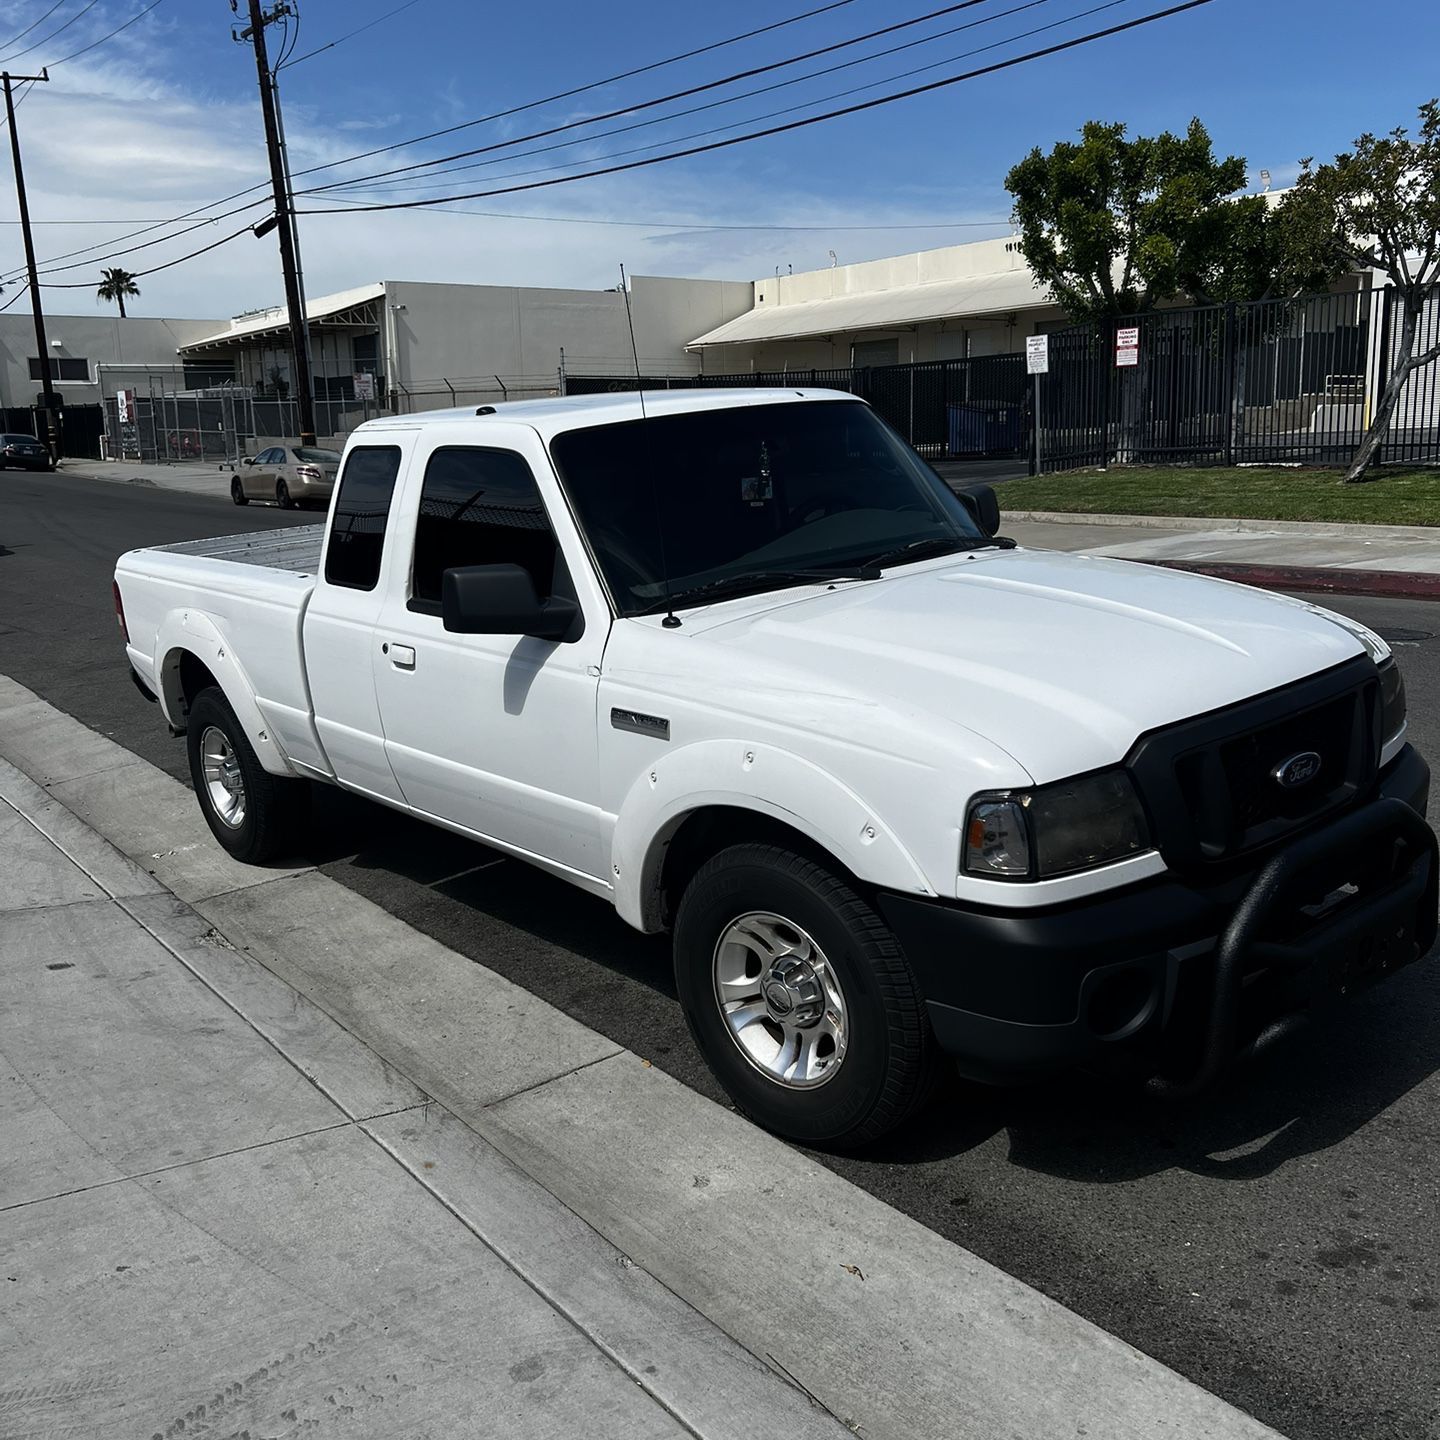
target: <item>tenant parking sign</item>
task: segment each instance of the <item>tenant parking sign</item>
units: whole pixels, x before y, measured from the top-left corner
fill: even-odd
[[[1117,367],[1132,367],[1138,365],[1139,343],[1139,327],[1119,327],[1116,332],[1116,358],[1115,362]]]

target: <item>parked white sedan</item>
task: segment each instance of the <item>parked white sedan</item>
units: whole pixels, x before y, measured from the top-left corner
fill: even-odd
[[[292,447],[274,446],[260,452],[255,457],[242,460],[240,469],[232,479],[231,498],[236,505],[246,505],[253,499],[271,501],[285,509],[310,506],[328,507],[341,459],[339,452],[313,447]]]

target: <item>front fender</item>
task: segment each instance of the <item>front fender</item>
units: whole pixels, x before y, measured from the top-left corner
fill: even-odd
[[[747,809],[783,822],[812,838],[861,881],[913,895],[932,896],[936,893],[918,865],[874,808],[834,776],[793,753],[767,745],[731,740],[708,740],[673,751],[653,761],[630,788],[617,815],[612,844],[612,873],[618,914],[631,925],[648,932],[660,928],[660,882],[665,852],[686,817],[709,806]]]
[[[266,722],[256,702],[254,689],[233,649],[209,615],[188,606],[170,611],[163,619],[156,634],[155,671],[161,706],[172,728],[179,732],[188,726],[180,664],[185,653],[193,654],[212,674],[244,730],[264,770],[282,776],[297,775]]]

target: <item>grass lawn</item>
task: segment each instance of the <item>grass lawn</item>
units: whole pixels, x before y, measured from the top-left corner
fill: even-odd
[[[1378,481],[1345,486],[1337,469],[1113,467],[1106,471],[1088,470],[1017,479],[998,488],[1003,509],[1172,516],[1440,526],[1440,468],[1383,470]]]

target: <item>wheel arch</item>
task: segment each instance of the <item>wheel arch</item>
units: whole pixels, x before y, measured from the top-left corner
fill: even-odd
[[[190,707],[200,691],[212,685],[219,689],[235,714],[263,768],[273,774],[290,777],[297,774],[276,741],[259,708],[249,679],[212,619],[194,610],[172,612],[159,627],[156,652],[159,658],[155,671],[161,705],[173,732],[178,735],[187,731]]]
[[[709,857],[730,845],[745,842],[778,843],[840,872],[855,883],[929,896],[936,894],[919,866],[875,810],[833,776],[793,753],[738,742],[710,741],[669,754],[640,775],[617,816],[611,859],[617,911],[629,924],[649,933],[667,928],[683,885]],[[731,769],[738,783],[718,788]]]

